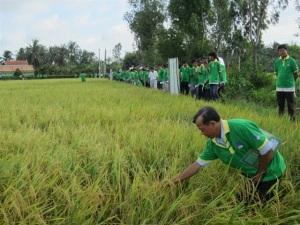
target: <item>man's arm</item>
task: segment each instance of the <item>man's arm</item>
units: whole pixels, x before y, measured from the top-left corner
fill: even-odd
[[[296,81],[298,77],[299,76],[297,71],[295,72],[294,73],[294,80]]]
[[[176,177],[173,179],[173,183],[176,184],[189,178],[196,174],[199,170],[201,166],[198,162],[195,162],[192,164],[180,174]]]
[[[254,184],[256,184],[260,182],[262,180],[266,173],[268,166],[274,155],[274,153],[272,149],[265,153],[267,154],[261,155],[261,157],[260,164],[258,173],[255,175],[253,180]]]

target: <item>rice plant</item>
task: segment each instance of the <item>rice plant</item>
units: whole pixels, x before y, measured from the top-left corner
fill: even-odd
[[[236,102],[224,103],[210,102],[219,112],[223,118],[246,118],[254,121],[260,126],[283,140],[281,151],[286,161],[287,169],[280,188],[275,199],[264,206],[255,203],[247,207],[236,199],[236,193],[241,190],[246,179],[242,177],[238,171],[230,169],[218,161],[214,162],[211,168],[205,168],[188,181],[177,186],[161,184],[166,180],[175,176],[197,159],[205,145],[206,140],[191,121],[196,110],[209,103],[202,101],[196,101],[190,97],[166,94],[160,91],[133,86],[127,84],[101,79],[89,79],[85,84],[76,79],[7,81],[0,83],[0,224],[273,224],[300,224],[300,163],[300,148],[299,117],[296,123],[290,123],[288,117],[277,118],[277,108],[266,108],[255,104]]]

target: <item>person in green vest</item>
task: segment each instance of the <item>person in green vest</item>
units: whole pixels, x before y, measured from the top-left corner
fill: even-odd
[[[133,84],[136,85],[137,85],[137,83],[139,79],[139,74],[136,68],[133,68]]]
[[[125,76],[125,81],[126,83],[130,83],[130,69],[131,68],[125,70],[125,75],[124,78]]]
[[[202,57],[202,58],[197,59],[197,69],[199,74],[198,79],[198,86],[196,90],[196,99],[201,100],[199,99],[204,99],[205,95],[205,89],[204,84],[207,79],[208,81],[208,75],[206,67],[204,64],[205,63],[204,59],[206,59]]]
[[[138,73],[138,78],[139,80],[142,84],[142,86],[145,86],[144,77],[144,73],[143,72],[144,68],[142,67],[140,67]]]
[[[270,134],[271,138],[267,139],[266,132],[259,128],[258,125],[251,121],[243,119],[233,119],[223,120],[215,109],[210,106],[204,106],[197,112],[193,118],[193,122],[202,134],[208,138],[205,148],[197,160],[171,181],[176,184],[185,180],[196,174],[200,168],[209,166],[213,160],[219,159],[226,164],[241,171],[241,173],[252,181],[253,185],[258,193],[261,200],[268,200],[273,197],[273,192],[269,191],[278,183],[286,168],[283,157],[277,149],[280,145],[279,140],[274,136]]]
[[[191,70],[191,68],[189,67],[187,62],[185,61],[183,61],[183,64],[180,68],[180,92],[183,94],[188,95],[189,93],[189,81]]]
[[[193,66],[191,67],[190,78],[190,84],[189,84],[191,95],[193,98],[197,98],[196,93],[196,86],[198,86],[199,80],[198,82],[199,73],[198,69],[197,62],[194,58],[192,61]]]
[[[274,67],[274,71],[276,76],[277,76],[276,81],[276,91],[278,110],[279,116],[282,116],[284,114],[285,102],[286,100],[288,109],[288,113],[291,119],[291,121],[295,121],[295,85],[298,75],[299,67],[294,59],[288,55],[287,48],[285,44],[280,44],[278,47],[278,52],[281,58],[276,59]]]
[[[208,66],[209,78],[210,90],[211,100],[215,101],[216,100],[219,98],[218,93],[218,87],[221,80],[222,73],[221,69],[221,65],[219,61],[216,59],[218,58],[216,53],[214,52],[212,52],[208,54],[208,58],[210,62],[209,62]]]
[[[227,73],[225,63],[223,59],[224,58],[218,57],[218,61],[220,62],[221,66],[221,73],[222,73],[221,77],[221,81],[218,88],[218,95],[221,99],[222,97],[221,93],[225,93],[225,86],[228,81],[227,80]]]
[[[146,68],[143,68],[143,75],[145,83],[145,85],[144,83],[145,87],[150,87],[149,71],[148,67],[144,67]]]
[[[80,77],[82,82],[86,82],[86,74],[83,70],[81,74],[80,75]]]
[[[164,71],[163,80],[163,88],[164,92],[168,92],[170,91],[169,88],[169,73],[168,66],[169,65],[165,64],[163,66]]]
[[[164,69],[163,69],[161,64],[158,64],[158,76],[157,89],[163,89],[164,75],[165,72]]]
[[[209,78],[209,74],[207,70],[208,68],[208,59],[204,57],[203,56],[202,61],[203,67],[201,68],[203,76],[204,83],[203,84],[203,93],[205,101],[209,101],[211,100],[210,89]]]
[[[130,67],[129,79],[129,83],[134,84],[135,82],[135,72],[133,66],[131,69]]]

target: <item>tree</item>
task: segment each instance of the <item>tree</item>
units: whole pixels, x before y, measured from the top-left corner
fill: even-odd
[[[133,9],[124,15],[124,19],[127,21],[131,30],[134,34],[136,43],[137,46],[143,61],[153,63],[155,59],[154,54],[155,49],[154,48],[158,28],[162,27],[166,17],[164,13],[164,0],[142,0],[140,1],[132,1],[129,3]]]
[[[57,60],[57,64],[62,67],[65,66],[68,58],[69,53],[68,50],[67,46],[64,44],[63,44],[56,50],[58,50],[57,54],[58,53],[56,60]]]
[[[280,10],[286,9],[289,0],[241,0],[234,0],[235,4],[235,9],[236,14],[235,18],[235,29],[242,30],[241,34],[251,42],[252,46],[252,56],[254,72],[252,76],[256,76],[257,69],[258,63],[258,48],[261,44],[262,32],[268,28],[268,25],[278,23],[279,18],[280,14]]]
[[[16,59],[19,60],[26,60],[27,58],[26,54],[26,50],[25,49],[21,47],[18,52],[16,56]]]
[[[52,65],[53,64],[57,64],[58,66],[58,59],[59,47],[57,46],[50,46],[48,49],[47,53],[46,54],[46,58],[45,63]]]
[[[86,50],[84,50],[80,52],[80,64],[89,64],[96,60],[95,57],[95,53],[93,52],[89,52]]]
[[[221,45],[227,46],[229,39],[233,24],[232,19],[234,16],[233,8],[230,4],[229,0],[213,0],[212,3],[213,3],[211,8],[209,21],[210,20],[214,21],[209,23],[210,24],[208,31],[209,37],[213,44],[215,52],[219,52],[221,47]]]
[[[161,28],[158,34],[157,45],[157,49],[159,49],[159,53],[161,56],[161,58],[166,59],[170,58],[179,57],[180,59],[187,60],[189,59],[188,52],[185,44],[184,41],[185,34],[171,27],[170,29]],[[164,62],[159,62],[162,63]]]
[[[127,52],[124,57],[123,62],[123,67],[128,69],[128,68],[132,66],[136,66],[140,64],[140,59],[137,53],[138,52]]]
[[[35,39],[33,40],[32,41],[32,45],[29,44],[29,45],[26,49],[27,60],[29,64],[33,65],[34,68],[39,67],[42,63],[43,54],[44,55],[46,54],[46,50],[44,46],[38,43],[40,42],[36,39]]]
[[[300,0],[295,0],[295,9],[300,12]],[[297,19],[298,28],[300,31],[300,15]],[[297,37],[300,37],[300,34],[298,33],[294,35]]]
[[[68,45],[67,49],[68,47],[68,58],[69,62],[71,62],[73,64],[79,61],[79,53],[80,49],[79,45],[75,42],[73,41],[69,41]]]
[[[211,0],[192,0],[188,1],[184,0],[170,0],[170,3],[168,7],[171,23],[171,27],[176,30],[187,35],[183,36],[185,39],[184,41],[189,45],[188,43],[194,43],[199,40],[201,45],[199,51],[203,52],[207,46],[205,44],[208,37],[208,23],[213,21],[209,21],[209,17],[211,6]]]
[[[114,60],[118,63],[120,63],[121,55],[121,51],[122,47],[121,43],[117,43],[119,44],[115,45],[114,49],[112,51],[113,56]]]
[[[3,54],[3,55],[0,60],[1,60],[1,64],[4,64],[5,61],[9,61],[12,60],[12,56],[13,56],[12,52],[8,50],[5,50]]]

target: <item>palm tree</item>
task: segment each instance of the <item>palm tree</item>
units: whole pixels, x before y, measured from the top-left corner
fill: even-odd
[[[58,64],[58,57],[59,47],[57,46],[50,46],[47,52],[47,63],[52,64]]]
[[[42,58],[45,53],[45,47],[42,45],[38,43],[40,42],[36,39],[34,39],[32,45],[29,44],[29,45],[26,49],[27,60],[29,64],[33,65],[34,69],[35,68],[40,66],[42,62]]]
[[[79,61],[79,53],[80,49],[79,45],[75,42],[73,41],[69,41],[68,46],[68,54],[69,52],[68,58],[69,62],[74,63]]]
[[[64,44],[62,44],[58,49],[57,62],[59,66],[65,66],[67,61],[68,53],[68,49],[66,45]]]
[[[5,50],[3,54],[3,57],[0,57],[1,63],[2,64],[4,64],[5,61],[9,61],[12,60],[12,55],[13,55],[11,51],[7,50]]]
[[[18,52],[16,56],[16,59],[19,60],[26,60],[27,59],[26,54],[26,52],[24,48],[22,47],[21,47]]]

